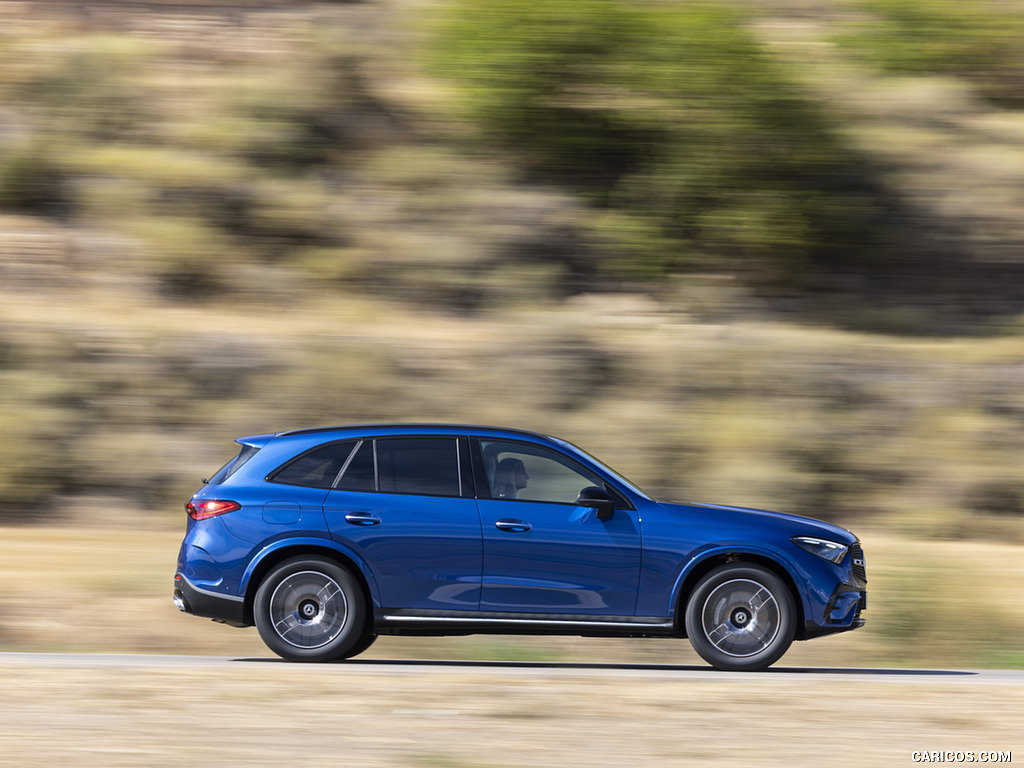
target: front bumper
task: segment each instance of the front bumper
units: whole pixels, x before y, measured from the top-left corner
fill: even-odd
[[[824,618],[826,625],[848,625],[859,620],[864,625],[859,613],[866,608],[867,594],[865,589],[849,584],[841,584],[836,587],[826,607]]]
[[[867,606],[867,593],[864,587],[841,582],[833,591],[824,609],[823,615],[816,621],[809,617],[805,623],[805,635],[807,639],[835,633],[849,631],[863,627],[866,623],[860,614]]]

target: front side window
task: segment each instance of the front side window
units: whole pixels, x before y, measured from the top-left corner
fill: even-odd
[[[593,486],[604,487],[602,480],[570,459],[548,449],[524,443],[480,441],[481,449],[491,498],[566,504],[575,504],[581,490]]]
[[[378,481],[380,492],[426,495],[462,496],[458,439],[449,437],[411,437],[407,438],[385,438],[376,440]]]

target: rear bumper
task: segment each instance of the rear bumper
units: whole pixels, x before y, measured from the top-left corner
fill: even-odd
[[[218,622],[240,627],[249,626],[250,622],[246,621],[244,598],[218,594],[198,587],[191,583],[188,578],[179,573],[174,576],[173,600],[176,606],[181,612],[211,619]]]

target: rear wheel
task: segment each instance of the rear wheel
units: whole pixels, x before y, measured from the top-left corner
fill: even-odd
[[[685,617],[687,634],[696,652],[711,665],[721,670],[752,671],[766,668],[783,656],[793,641],[796,625],[795,601],[787,585],[776,575],[765,568],[753,564],[739,563],[722,566],[710,572],[696,587],[687,606]]]
[[[269,573],[257,589],[254,605],[254,620],[262,640],[276,654],[290,661],[320,662],[343,658],[365,649],[368,645],[354,651],[365,638],[366,609],[363,591],[359,582],[350,572],[333,562],[321,558],[299,557],[284,561]]]

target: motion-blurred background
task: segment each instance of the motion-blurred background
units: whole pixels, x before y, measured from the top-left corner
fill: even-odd
[[[0,615],[0,648],[193,650],[187,637],[215,629],[175,614],[168,598],[184,500],[234,452],[231,440],[242,435],[333,423],[409,420],[497,423],[555,433],[595,453],[657,496],[782,509],[839,522],[863,535],[871,580],[867,630],[836,641],[842,663],[1024,665],[1024,472],[1024,3],[1018,0],[464,0],[69,2],[0,1]],[[535,651],[561,658],[577,652],[563,643]]]

